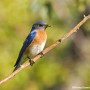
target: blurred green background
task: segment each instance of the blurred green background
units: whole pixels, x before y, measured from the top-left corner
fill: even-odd
[[[53,42],[61,37],[65,34],[76,25],[79,21],[83,19],[84,14],[86,15],[90,14],[90,0],[0,0],[0,80],[7,76],[8,75],[13,71],[16,60],[21,47],[26,37],[30,31],[32,24],[37,21],[44,21],[50,24],[52,27],[47,29],[48,40],[47,41],[46,47],[47,47],[53,43]],[[44,57],[39,59],[35,64],[33,67],[28,67],[19,73],[14,77],[10,80],[0,86],[0,90],[52,90],[78,90],[72,87],[77,86],[83,86],[90,87],[90,35],[90,20],[89,20],[82,26],[81,26],[79,31],[68,38],[63,42],[45,55]],[[83,90],[85,89],[81,89],[79,90]]]

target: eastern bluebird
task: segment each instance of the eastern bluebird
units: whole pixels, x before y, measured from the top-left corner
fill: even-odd
[[[33,24],[31,31],[24,42],[22,48],[21,49],[18,57],[15,65],[13,66],[15,67],[14,71],[18,69],[23,62],[28,58],[29,58],[30,65],[34,65],[32,64],[35,62],[30,59],[32,58],[36,55],[40,53],[43,49],[45,45],[47,38],[46,31],[44,30],[48,27],[50,27],[47,23],[43,22],[35,22],[37,23]]]

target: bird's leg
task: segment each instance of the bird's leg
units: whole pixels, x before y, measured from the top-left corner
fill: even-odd
[[[33,60],[29,59],[30,64],[32,67],[35,62]]]
[[[32,67],[35,62],[29,57],[27,57],[29,60],[30,65],[31,65]]]
[[[38,53],[41,54],[41,58],[40,56],[41,59],[44,55],[43,52]]]

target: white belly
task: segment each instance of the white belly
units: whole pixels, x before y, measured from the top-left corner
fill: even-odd
[[[29,57],[31,57],[31,58],[38,54],[44,49],[45,43],[44,41],[42,44],[35,45],[31,48],[30,49]]]

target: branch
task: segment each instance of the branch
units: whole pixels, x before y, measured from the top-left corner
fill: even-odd
[[[45,54],[51,50],[55,47],[60,43],[63,41],[75,32],[77,32],[79,30],[80,26],[82,26],[89,18],[90,20],[90,14],[87,16],[84,15],[84,19],[80,21],[77,25],[66,34],[61,38],[56,41],[51,45],[42,51],[43,54]],[[27,63],[26,63],[22,65],[21,66],[21,67],[16,70],[16,71],[12,73],[2,80],[0,81],[0,85],[4,83],[15,76],[17,74],[22,70],[27,67],[31,65],[30,64],[29,62]],[[32,59],[35,63],[41,56],[42,58],[42,54],[39,54]]]

